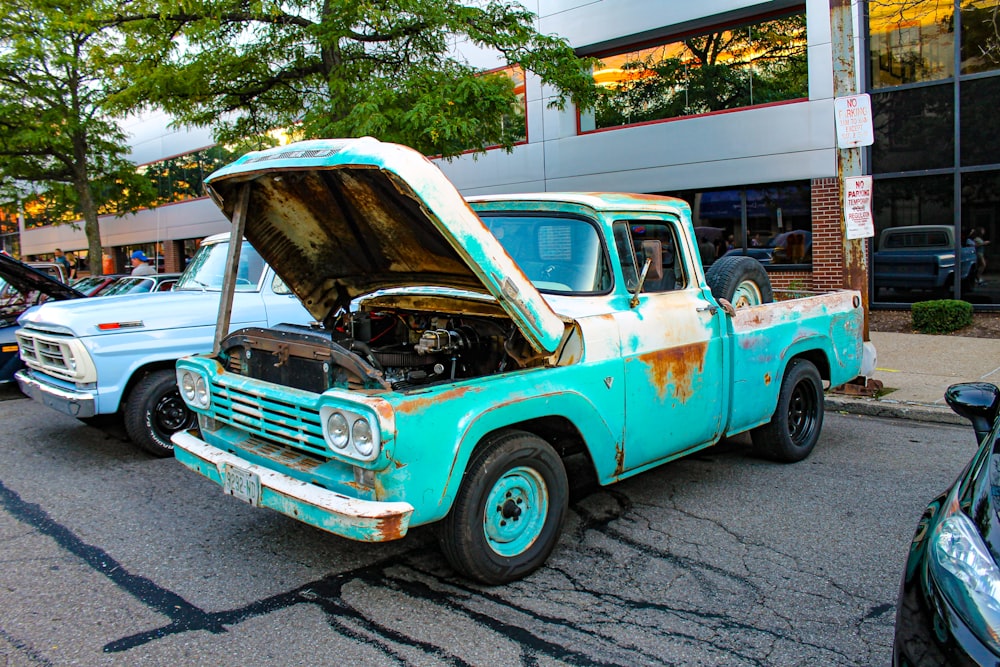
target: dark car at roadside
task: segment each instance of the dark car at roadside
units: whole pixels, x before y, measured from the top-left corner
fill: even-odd
[[[897,604],[893,664],[899,666],[928,666],[999,665],[1000,661],[1000,518],[1000,391],[995,385],[984,383],[967,383],[951,386],[944,396],[954,411],[972,422],[980,448],[953,485],[929,504],[919,522],[911,544]]]

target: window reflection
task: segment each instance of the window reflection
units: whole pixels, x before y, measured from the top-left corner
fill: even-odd
[[[768,267],[784,267],[807,268],[812,262],[811,188],[808,182],[797,182],[751,188],[668,193],[686,200],[691,206],[696,239],[703,265],[707,267],[726,254],[738,254],[753,257]],[[744,207],[747,224],[743,229]]]
[[[596,111],[581,117],[581,127],[584,131],[808,97],[805,14],[799,13],[785,17],[713,32],[644,49],[604,56],[593,76],[601,91]]]
[[[994,70],[1000,68],[1000,0],[963,0],[961,4],[961,23],[962,27],[961,46],[961,73],[967,74]]]
[[[874,94],[872,99],[875,140],[872,150],[873,172],[880,173],[950,167],[954,164],[953,89],[950,85],[941,85],[908,89]]]
[[[943,175],[875,180],[873,192],[873,213],[875,224],[873,267],[874,294],[879,301],[908,302],[945,296],[953,285],[942,266],[949,265],[954,266],[955,252],[952,175]],[[886,229],[895,228],[899,233],[887,234]]]
[[[869,0],[870,53],[873,88],[949,78],[954,75],[954,41],[953,34],[954,0]]]
[[[960,87],[961,107],[961,156],[962,166],[977,166],[1000,162],[1000,138],[993,120],[997,111],[1000,107],[1000,77],[992,77],[963,82]]]

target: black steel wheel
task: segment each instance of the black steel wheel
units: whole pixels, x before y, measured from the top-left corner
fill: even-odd
[[[170,439],[171,435],[176,432],[193,428],[197,422],[195,414],[188,409],[181,396],[177,386],[175,372],[171,369],[163,369],[149,372],[135,385],[127,398],[124,413],[125,428],[130,439],[141,448],[155,456],[166,457],[173,455],[173,444]]]
[[[770,422],[751,431],[751,435],[754,451],[761,457],[780,462],[797,462],[809,456],[818,440],[822,428],[824,409],[822,378],[813,362],[801,358],[792,360],[787,367],[782,383],[775,411]]]

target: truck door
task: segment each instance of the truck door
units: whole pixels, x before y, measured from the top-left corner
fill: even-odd
[[[644,262],[643,241],[659,241],[662,249],[663,277],[657,280],[646,280],[636,306],[617,310],[625,368],[625,404],[624,455],[619,454],[619,472],[632,470],[716,441],[720,437],[728,410],[727,363],[722,332],[724,315],[705,297],[692,269],[693,247],[684,245],[677,220],[670,218],[643,218],[615,222],[615,239],[627,286],[633,292]]]

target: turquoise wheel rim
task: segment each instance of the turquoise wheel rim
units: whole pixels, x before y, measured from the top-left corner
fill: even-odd
[[[735,290],[732,302],[735,308],[748,306],[761,305],[762,301],[762,297],[759,289],[755,283],[748,280],[741,281]]]
[[[548,511],[548,495],[544,478],[535,470],[528,467],[517,467],[509,470],[500,477],[488,494],[484,517],[484,529],[487,542],[492,551],[503,557],[512,557],[524,552],[534,544],[542,531]]]

